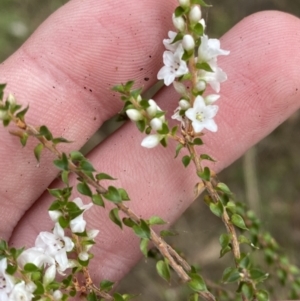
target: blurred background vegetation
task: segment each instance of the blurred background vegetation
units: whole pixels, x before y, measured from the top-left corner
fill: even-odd
[[[229,185],[239,201],[245,202],[263,218],[263,225],[265,229],[271,232],[295,264],[300,265],[300,217],[300,165],[299,154],[300,136],[299,132],[300,124],[299,112],[291,117],[271,134],[252,149],[244,156],[220,174],[220,179]],[[218,280],[226,264],[226,256],[222,259],[217,259],[219,254],[218,234],[222,233],[223,227],[217,218],[212,215],[201,201],[196,201],[171,228],[179,232],[180,238],[175,241],[177,246],[186,255],[190,262],[196,263],[209,278]],[[59,7],[67,2],[66,0],[0,0],[0,61],[2,61],[18,48],[43,20]],[[265,10],[278,10],[288,12],[300,17],[300,0],[210,0],[215,8],[204,11],[204,15],[208,21],[208,34],[213,37],[218,37],[243,18],[255,12]],[[135,293],[141,293],[138,300],[158,300],[171,301],[183,300],[184,292],[179,292],[176,287],[165,284],[157,277],[152,277],[155,272],[154,264],[148,259],[148,263],[142,262],[120,283],[120,290]],[[279,290],[273,297],[277,299],[286,299],[285,292]]]

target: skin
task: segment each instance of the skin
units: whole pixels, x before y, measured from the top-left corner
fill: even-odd
[[[6,91],[12,92],[20,103],[31,105],[26,120],[33,125],[47,124],[55,136],[63,136],[75,142],[61,147],[65,152],[80,148],[104,121],[116,114],[122,107],[121,101],[111,90],[111,86],[135,78],[138,86],[144,85],[145,90],[156,82],[156,74],[162,65],[163,39],[167,37],[167,32],[173,28],[170,15],[176,6],[176,1],[144,0],[109,1],[89,0],[72,0],[47,19],[18,51],[0,65],[0,82],[8,83]],[[217,133],[207,133],[204,138],[203,152],[209,154],[219,161],[211,167],[217,172],[228,166],[253,145],[262,139],[297,110],[300,104],[299,92],[300,86],[300,56],[296,55],[300,47],[300,22],[296,17],[279,12],[261,12],[245,18],[220,39],[222,48],[231,51],[230,56],[218,58],[219,66],[228,74],[228,80],[221,87],[221,99],[217,102],[220,108],[216,119],[219,129]],[[171,142],[168,148],[143,149],[140,145],[142,138],[133,124],[127,123],[87,156],[97,169],[119,178],[113,185],[126,188],[131,198],[130,207],[144,218],[156,214],[172,224],[193,201],[193,188],[197,180],[192,167],[183,170],[180,159],[173,160],[175,143]],[[58,173],[52,163],[54,156],[45,150],[38,168],[32,151],[37,142],[31,140],[27,148],[22,149],[17,138],[10,135],[6,129],[0,128],[0,207],[0,237],[9,240],[15,246],[32,246],[39,231],[49,231],[53,225],[48,217],[47,209],[52,201],[45,189],[49,187],[60,187],[55,179]],[[141,257],[137,240],[128,229],[121,231],[107,219],[108,209],[94,208],[85,214],[88,221],[88,228],[100,230],[94,250],[95,258],[92,271],[95,281],[105,278],[114,281],[120,280]],[[154,98],[161,107],[171,113],[177,105],[178,96],[171,87],[163,90]],[[144,81],[144,77],[149,77],[150,81]]]

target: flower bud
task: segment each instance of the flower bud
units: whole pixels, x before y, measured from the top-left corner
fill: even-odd
[[[150,122],[150,127],[151,125],[152,129],[157,131],[162,129],[163,121],[159,118],[153,118]]]
[[[187,8],[190,4],[190,0],[178,0],[179,4],[182,8]]]
[[[79,259],[82,261],[87,261],[89,258],[89,254],[86,252],[80,252],[78,255]]]
[[[48,213],[50,217],[53,222],[58,222],[59,217],[62,215],[62,212],[58,210],[52,210],[48,211]]]
[[[136,100],[137,100],[139,103],[142,99],[141,95],[138,95]]]
[[[148,114],[152,117],[155,116],[158,110],[158,107],[156,103],[153,99],[150,99],[148,102],[149,106],[146,110]]]
[[[193,5],[189,13],[189,19],[191,23],[195,24],[199,22],[201,18],[201,10],[199,5]]]
[[[146,148],[152,148],[156,146],[161,142],[159,141],[163,138],[161,137],[163,136],[155,134],[157,135],[150,135],[144,138],[141,144],[141,146],[145,147]]]
[[[99,233],[99,230],[93,229],[92,230],[88,230],[87,233],[87,234],[90,239],[94,239]]]
[[[54,301],[55,300],[61,300],[63,296],[62,292],[58,290],[55,290],[53,294]]]
[[[181,94],[183,96],[187,94],[186,88],[184,84],[180,82],[174,81],[173,83],[174,89],[175,89],[177,93]]]
[[[176,17],[174,13],[172,16],[172,18],[173,24],[176,29],[182,32],[183,30],[184,32],[185,26],[185,19],[184,21],[183,17],[179,16],[180,17]]]
[[[211,104],[216,101],[220,98],[220,95],[216,94],[212,94],[205,97],[205,99],[206,104],[209,104],[207,105]]]
[[[198,90],[196,91],[204,91],[206,87],[206,85],[205,81],[201,80],[199,81],[198,81],[195,88]]]
[[[129,109],[125,111],[127,112],[126,113],[129,118],[133,121],[138,121],[143,119],[143,116],[142,115],[138,110],[134,109]]]
[[[9,93],[8,98],[7,96],[7,101],[12,105],[16,104],[16,100],[14,96],[12,95],[14,94]]]
[[[187,100],[183,99],[182,99],[179,101],[179,105],[181,109],[185,110],[189,108],[190,108],[190,104]]]
[[[55,278],[56,274],[56,268],[55,264],[51,265],[47,268],[47,269],[43,277],[43,282],[46,286],[47,285],[52,282]]]
[[[0,120],[7,120],[9,116],[10,115],[8,115],[6,110],[0,110]]]
[[[183,48],[187,51],[193,50],[195,47],[195,42],[193,37],[191,36],[193,35],[186,34],[188,35],[184,35],[182,42]]]

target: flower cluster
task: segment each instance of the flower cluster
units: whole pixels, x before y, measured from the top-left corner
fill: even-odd
[[[84,205],[80,198],[76,198],[71,202],[65,202],[64,206],[59,206],[59,202],[54,203],[55,210],[49,210],[49,214],[51,218],[55,223],[52,232],[40,232],[35,241],[35,246],[19,252],[18,256],[5,257],[0,260],[0,301],[29,301],[38,295],[41,300],[63,300],[65,299],[59,283],[55,281],[57,273],[65,277],[65,271],[70,268],[76,268],[79,270],[91,258],[88,252],[94,243],[94,239],[99,231],[95,230],[86,231],[86,222],[83,217],[84,212],[90,208],[93,204]],[[13,273],[8,273],[8,262],[11,266],[15,266]],[[63,220],[68,220],[68,227],[62,228],[64,224]],[[72,252],[72,259],[68,258]]]

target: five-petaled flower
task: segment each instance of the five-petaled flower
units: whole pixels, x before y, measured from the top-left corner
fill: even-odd
[[[168,86],[174,81],[176,77],[179,77],[189,72],[186,62],[182,60],[182,56],[184,52],[182,45],[183,44],[179,44],[174,53],[170,51],[165,51],[163,55],[163,59],[164,65],[159,71],[157,77],[160,80],[164,79],[164,83],[167,87]]]
[[[217,131],[217,126],[214,120],[213,119],[215,116],[218,110],[218,106],[214,105],[206,105],[204,100],[202,96],[197,96],[194,102],[194,103],[193,107],[188,109],[185,113],[186,117],[192,121],[192,125],[195,133],[199,133],[205,128],[210,131],[215,132]]]

